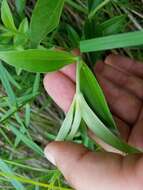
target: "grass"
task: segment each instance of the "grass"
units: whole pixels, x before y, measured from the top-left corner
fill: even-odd
[[[2,190],[15,189],[41,190],[45,189],[58,190],[56,189],[63,190],[70,189],[63,178],[59,171],[52,167],[44,157],[42,151],[47,143],[55,139],[64,118],[64,114],[45,92],[42,84],[43,74],[34,74],[18,69],[16,70],[12,67],[5,64],[0,65],[0,134],[0,157],[2,161],[0,163],[0,187]],[[51,35],[47,35],[42,42],[43,46],[46,48],[50,48],[54,46],[62,47],[69,51],[79,47],[79,41],[82,40],[83,32],[83,28],[85,28],[84,33],[87,39],[98,37],[104,37],[108,35],[114,35],[118,33],[141,30],[143,26],[142,3],[138,1],[113,1],[95,1],[95,9],[89,13],[90,22],[84,23],[87,18],[88,7],[87,6],[87,1],[75,0],[66,0],[66,2],[60,24]],[[13,14],[16,27],[25,16],[30,20],[35,1],[31,0],[27,1],[26,6],[17,0],[16,6],[14,0],[8,0]],[[135,59],[143,60],[142,48],[135,48],[130,48],[111,50],[109,51],[121,53]],[[109,53],[104,48],[99,52],[93,52],[86,54],[84,58],[91,68],[96,60],[103,57]],[[84,143],[85,145],[94,150],[96,149],[96,145],[86,137],[86,130],[83,125],[81,132],[81,136],[76,136],[75,141]],[[7,39],[7,36],[2,36],[0,43],[0,48],[10,48],[11,41],[8,46],[4,43]],[[0,30],[2,35],[3,30],[2,23]]]

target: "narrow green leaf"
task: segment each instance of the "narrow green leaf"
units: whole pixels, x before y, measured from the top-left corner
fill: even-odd
[[[14,177],[14,174],[10,167],[1,159],[0,160],[0,170],[5,173],[7,173],[7,175],[13,175]],[[8,177],[7,177],[13,186],[16,190],[25,190],[24,186],[16,179],[11,179]]]
[[[82,116],[87,125],[90,129],[91,130],[95,133],[97,137],[101,139],[106,143],[119,150],[123,152],[128,154],[131,153],[140,153],[141,151],[133,147],[132,147],[124,142],[124,141],[120,139],[111,132],[102,122],[94,113],[90,108],[86,102],[82,94],[80,96],[80,104]]]
[[[94,9],[100,5],[103,1],[104,0],[88,0],[88,8],[89,12],[93,11]]]
[[[12,107],[3,115],[2,116],[0,119],[0,124],[4,122],[10,118],[13,114],[17,112],[26,104],[36,98],[38,94],[31,94],[33,95],[29,94],[31,95],[27,95],[19,98],[18,104],[17,107],[12,106],[14,107]]]
[[[111,1],[112,0],[102,0],[100,4],[99,3],[98,1],[97,1],[99,5],[97,5],[94,9],[93,7],[88,17],[90,19],[92,19],[98,11]],[[93,1],[92,4],[98,4],[96,2],[96,1]],[[96,5],[94,5],[94,6],[95,6]]]
[[[13,86],[20,90],[22,89],[20,85],[13,77],[5,68],[5,74],[6,74],[9,81]]]
[[[97,29],[101,36],[102,33],[103,35],[104,36],[111,35],[115,34],[120,33],[124,30],[126,26],[127,16],[125,15],[119,15],[121,16],[116,16],[108,20],[107,20],[99,25],[97,25]]]
[[[15,118],[17,122],[19,125],[19,129],[22,134],[24,134],[28,132],[27,129],[26,129],[24,124],[18,113],[15,113]],[[17,136],[14,143],[14,147],[16,148],[19,144],[21,141],[21,140],[20,136]]]
[[[62,125],[56,138],[57,142],[58,141],[64,140],[67,136],[71,128],[73,120],[74,114],[75,100],[75,98],[74,98],[70,108]]]
[[[81,121],[82,118],[81,117],[80,104],[79,103],[78,96],[76,96],[76,102],[75,109],[75,113],[73,121],[71,128],[71,130],[67,138],[68,140],[72,140],[76,134],[79,128]]]
[[[30,123],[31,115],[31,108],[29,103],[27,103],[25,109],[25,123],[26,127],[29,127]]]
[[[31,180],[31,179],[20,176],[20,177],[15,175],[14,177],[14,175],[10,175],[10,174],[4,172],[0,172],[0,176],[2,176],[6,177],[10,179],[14,179],[18,181],[20,181],[27,184],[32,185],[37,185],[44,188],[41,189],[45,188],[43,189],[47,188],[46,189],[48,188],[49,190],[51,188],[51,184],[47,184]],[[52,190],[59,190],[59,186],[52,185]],[[60,187],[60,190],[70,190],[72,189],[68,188]],[[20,188],[19,190],[21,190]]]
[[[39,91],[40,83],[41,76],[40,73],[37,73],[35,77],[35,80],[33,86],[33,94],[37,93]]]
[[[24,18],[20,24],[18,30],[18,32],[23,33],[24,33],[28,32],[29,28],[29,26],[28,19],[26,18]]]
[[[17,102],[16,97],[12,88],[10,84],[9,79],[7,76],[7,74],[6,70],[2,64],[1,62],[0,64],[0,78],[7,94],[9,98],[10,107],[11,106],[16,106],[17,104]]]
[[[0,133],[2,138],[3,137],[5,139],[5,143],[7,143],[11,146],[13,146],[13,141],[12,143],[10,139],[2,128],[0,128]]]
[[[82,13],[87,14],[88,12],[88,10],[85,4],[80,3],[72,0],[65,0],[65,1],[69,6]]]
[[[110,130],[112,130],[112,132],[116,132],[117,133],[116,125],[113,119],[112,114],[111,114],[109,109],[104,95],[102,90],[99,85],[95,77],[91,71],[86,64],[83,63],[80,70],[80,85],[81,91],[86,99],[91,108],[92,108],[97,115]]]
[[[23,143],[25,143],[28,147],[41,156],[45,155],[44,154],[41,148],[35,143],[25,135],[19,131],[16,127],[12,126],[9,126],[9,127],[15,135],[19,137]]]
[[[139,31],[133,32],[131,32],[120,34],[107,36],[105,37],[101,37],[93,39],[82,41],[80,43],[80,48],[81,52],[85,52],[102,51],[112,49],[119,48],[123,48],[130,47],[139,46],[143,45],[143,30]]]
[[[3,0],[2,2],[1,9],[1,18],[4,25],[9,29],[16,31],[16,29],[13,18],[11,11],[7,2],[7,0]]]
[[[18,15],[22,15],[23,12],[25,7],[26,1],[27,0],[15,0],[15,5],[16,3],[17,12],[20,14]]]
[[[59,69],[65,66],[66,65],[73,63],[76,59],[76,57],[75,57],[69,53],[65,52],[56,51],[41,49],[37,49],[33,50],[29,50],[13,51],[1,51],[0,54],[0,59],[1,59],[7,63],[18,68],[33,72],[39,72],[44,73],[54,71]]]
[[[34,46],[34,47],[38,45],[45,36],[51,32],[58,26],[60,18],[64,4],[64,0],[38,0],[35,7],[33,12],[31,21],[30,26],[30,32],[32,47]]]

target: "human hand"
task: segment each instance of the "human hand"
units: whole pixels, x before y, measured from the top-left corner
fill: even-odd
[[[141,190],[143,183],[143,176],[142,172],[143,166],[143,154],[124,156],[115,153],[103,152],[97,152],[95,153],[91,152],[81,145],[68,142],[54,142],[49,144],[45,150],[48,159],[53,163],[61,170],[65,177],[72,186],[73,187],[78,190],[92,190],[96,189],[101,190],[118,190],[122,188],[133,190]],[[140,148],[143,148],[143,108],[142,104],[143,96],[143,65],[136,62],[120,56],[111,55],[106,58],[104,64],[103,62],[97,63],[95,70],[96,75],[99,82],[103,89],[109,105],[112,112],[115,117],[116,122],[122,136],[128,143]],[[46,75],[44,80],[44,84],[47,91],[53,98],[58,105],[66,112],[67,112],[72,101],[75,91],[75,65],[71,65],[66,67],[60,71]],[[110,147],[95,137],[96,142],[100,143],[103,148],[109,151],[112,151]]]

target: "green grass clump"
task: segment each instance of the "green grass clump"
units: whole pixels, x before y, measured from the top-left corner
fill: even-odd
[[[104,133],[107,137],[107,143],[127,153],[139,152],[132,147],[128,146],[118,138],[118,132],[99,85],[89,68],[92,68],[96,60],[104,58],[108,51],[117,52],[143,61],[142,47],[143,43],[142,18],[142,9],[139,1],[95,0],[51,0],[27,0],[1,0],[0,47],[0,136],[0,189],[4,190],[11,189],[16,189],[41,190],[45,189],[58,190],[66,190],[70,189],[62,177],[60,172],[51,166],[44,157],[43,150],[47,143],[56,139],[69,139],[83,144],[92,150],[96,150],[97,146],[86,134],[87,126],[97,134],[100,138],[104,140]],[[64,114],[45,92],[42,85],[43,73],[56,70],[74,61],[80,62],[77,72],[77,88],[76,95],[71,108],[64,122]],[[70,52],[73,48],[78,48],[86,54],[81,58],[72,56]],[[54,49],[62,46],[68,52],[56,52]],[[84,88],[85,79],[87,79],[88,86]],[[93,101],[97,96],[97,102]],[[97,127],[92,123],[97,123]],[[81,123],[82,118],[85,122]],[[37,64],[36,68],[34,63]],[[80,115],[75,113],[81,113]],[[61,126],[60,132],[58,132]]]

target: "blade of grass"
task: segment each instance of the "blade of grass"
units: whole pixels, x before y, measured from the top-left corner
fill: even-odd
[[[15,175],[14,174],[10,167],[0,158],[0,169],[2,172],[0,173],[4,172],[2,173],[7,173],[7,175],[11,175]],[[9,179],[9,177],[7,176],[7,177],[11,183],[15,188],[17,190],[25,190],[24,186],[16,179]]]
[[[76,134],[79,128],[81,121],[82,117],[81,119],[81,113],[80,108],[79,101],[76,95],[76,100],[75,111],[75,115],[73,121],[73,123],[71,127],[71,130],[67,138],[68,140],[72,140]]]
[[[41,76],[40,73],[37,73],[35,77],[35,79],[33,87],[33,92],[34,94],[38,92],[39,91],[40,83]]]
[[[20,181],[24,183],[35,185],[37,185],[41,187],[49,188],[50,186],[50,184],[47,184],[39,182],[34,181],[30,179],[24,177],[20,177],[15,175],[11,175],[7,173],[3,172],[0,172],[0,175],[6,177],[17,180],[18,181]],[[70,190],[72,189],[68,188],[61,187],[61,190]],[[59,190],[59,187],[55,186],[53,186],[53,190]],[[19,189],[17,190],[22,190],[20,189]]]
[[[13,146],[13,144],[10,139],[7,135],[2,128],[0,128],[1,138],[3,136],[7,143],[11,146]]]
[[[15,113],[15,118],[18,123],[20,127],[19,129],[22,134],[26,134],[25,133],[27,134],[27,130],[23,122],[18,113]],[[14,144],[15,148],[18,146],[21,140],[20,136],[16,136],[15,143]]]
[[[104,0],[103,2],[99,4],[96,8],[91,11],[88,17],[90,19],[92,19],[98,11],[111,1],[112,0]]]
[[[25,123],[26,127],[29,127],[30,123],[31,115],[31,108],[29,103],[27,103],[25,109]]]
[[[13,106],[11,105],[16,106],[17,104],[17,102],[16,97],[12,88],[7,77],[7,73],[3,65],[2,64],[1,62],[0,65],[0,78],[7,94],[9,98],[10,105]]]
[[[71,128],[73,120],[74,114],[75,100],[75,98],[74,98],[68,113],[67,114],[65,120],[64,120],[62,125],[56,138],[57,141],[60,141],[65,139],[69,132]]]
[[[112,35],[104,37],[101,37],[93,39],[82,41],[80,43],[80,49],[82,53],[86,52],[103,51],[118,48],[123,48],[139,46],[143,45],[143,30],[139,31],[133,32],[131,32],[120,34]]]
[[[5,70],[6,75],[7,74],[8,79],[11,84],[19,90],[21,90],[22,89],[20,85],[12,76],[7,70],[6,68]]]
[[[9,127],[16,136],[20,136],[19,137],[21,140],[22,141],[31,149],[35,152],[41,156],[44,156],[43,150],[35,143],[25,135],[22,133],[15,127],[11,125]]]
[[[43,173],[51,172],[53,172],[49,170],[49,172],[47,169],[39,168],[33,166],[32,168],[32,166],[20,163],[16,160],[17,161],[5,160],[4,161],[5,163],[21,168],[35,171],[40,172],[45,172]]]
[[[66,3],[70,5],[68,6],[70,6],[83,13],[87,14],[88,13],[88,9],[85,7],[78,4],[72,0],[65,0]]]
[[[19,100],[17,107],[13,107],[4,114],[0,119],[0,123],[3,123],[7,120],[15,113],[19,110],[26,104],[34,99],[38,94],[33,94],[35,95],[28,95],[21,98]]]

